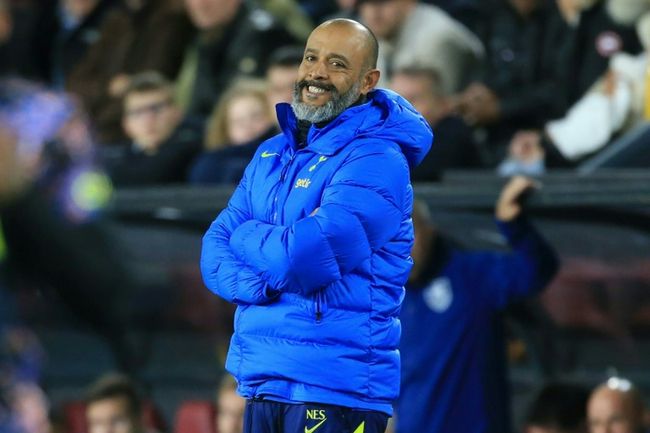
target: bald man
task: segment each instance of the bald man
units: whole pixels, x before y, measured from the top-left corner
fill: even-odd
[[[587,415],[590,433],[643,433],[643,420],[644,408],[642,398],[636,389],[625,379],[612,378],[606,383],[599,386],[592,392],[588,404]]]
[[[217,218],[204,236],[201,265],[204,280],[209,289],[237,306],[235,329],[226,363],[227,370],[238,380],[238,392],[248,400],[244,420],[245,433],[383,433],[399,390],[399,310],[412,261],[409,256],[414,237],[410,214],[413,201],[408,169],[423,160],[432,142],[432,133],[426,122],[405,99],[390,91],[375,89],[380,73],[376,68],[377,40],[367,28],[355,21],[339,19],[325,22],[312,32],[306,44],[291,104],[277,104],[277,114],[282,133],[261,144],[226,209]]]

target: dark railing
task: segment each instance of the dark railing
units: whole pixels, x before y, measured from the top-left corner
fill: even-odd
[[[586,175],[577,175],[573,172],[554,172],[538,179],[543,188],[531,196],[527,203],[531,212],[542,214],[556,218],[595,220],[605,220],[615,223],[643,226],[650,215],[650,170],[626,171],[608,170]],[[209,187],[185,186],[167,186],[152,188],[124,189],[116,191],[111,208],[112,215],[119,219],[149,219],[171,222],[199,221],[216,215],[226,204],[233,190],[232,186]],[[416,197],[428,203],[433,210],[478,212],[491,210],[506,179],[496,177],[492,172],[457,171],[447,173],[440,183],[418,184],[414,186]],[[623,220],[618,220],[622,214],[629,216]]]

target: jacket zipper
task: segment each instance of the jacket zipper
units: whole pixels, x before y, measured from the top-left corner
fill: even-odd
[[[273,210],[274,208],[273,217],[273,223],[277,224],[278,215],[278,211],[277,206],[278,198],[281,187],[285,181],[287,174],[292,163],[295,157],[295,152],[290,157],[289,161],[283,166],[281,171],[279,180],[280,182],[277,187],[275,191],[275,195],[273,201]]]
[[[319,323],[322,321],[323,312],[322,311],[322,290],[319,289],[317,293],[316,294],[316,322]]]

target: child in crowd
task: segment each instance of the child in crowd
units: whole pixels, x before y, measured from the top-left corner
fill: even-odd
[[[135,75],[124,96],[122,126],[130,141],[126,145],[116,149],[104,149],[105,162],[110,176],[116,186],[141,186],[168,183],[180,183],[186,179],[188,167],[200,149],[201,127],[187,120],[183,121],[180,111],[174,100],[171,84],[161,74],[153,71]]]
[[[190,172],[190,182],[202,184],[233,184],[239,182],[245,169],[260,143],[276,133],[276,129],[267,99],[266,89],[263,82],[250,80],[246,80],[234,84],[221,98],[208,122],[204,143],[204,153],[197,158]]]

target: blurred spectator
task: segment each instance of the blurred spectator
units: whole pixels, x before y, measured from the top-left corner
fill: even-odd
[[[433,181],[439,179],[443,170],[450,168],[466,168],[477,167],[480,161],[471,130],[462,120],[451,112],[451,104],[448,97],[443,95],[439,77],[436,70],[422,68],[403,68],[395,72],[390,83],[390,88],[409,100],[428,122],[434,131],[434,145],[421,164],[411,171],[411,181]]]
[[[133,287],[100,215],[111,195],[110,182],[95,165],[93,148],[88,127],[83,116],[67,97],[18,81],[1,81],[0,86],[0,129],[13,155],[9,193],[13,198],[0,207],[0,216],[7,249],[8,270],[43,289],[43,296],[61,298],[75,315],[82,318],[107,340],[115,355],[118,365],[125,370],[135,369],[131,351],[124,338],[128,311],[124,297]]]
[[[300,6],[298,2],[294,0],[255,0],[261,8],[271,13],[293,36],[296,40],[302,42],[306,41],[314,26],[312,20]]]
[[[43,30],[40,34],[41,43],[44,47],[43,53],[49,53],[49,79],[52,85],[62,90],[67,86],[70,73],[84,57],[90,47],[100,40],[100,28],[106,16],[116,4],[117,0],[59,0],[51,10],[44,11]]]
[[[325,20],[329,19],[340,18],[345,18],[354,19],[359,21],[357,14],[357,0],[336,0],[336,4],[338,8],[338,10],[331,14],[327,16]]]
[[[49,402],[45,394],[39,385],[40,374],[44,356],[41,346],[35,336],[27,329],[20,325],[14,320],[10,320],[6,315],[15,315],[9,297],[4,287],[0,287],[0,345],[0,431],[4,433],[49,433],[49,423],[48,416]]]
[[[646,13],[637,22],[637,32],[645,51],[637,56],[621,53],[614,55],[611,60],[609,70],[568,112],[565,117],[547,122],[543,131],[531,130],[518,132],[510,142],[508,159],[498,168],[501,174],[507,175],[517,172],[529,172],[530,166],[535,166],[539,172],[543,171],[545,166],[554,167],[570,166],[580,162],[583,158],[600,150],[617,135],[631,130],[647,120],[646,108],[647,104],[646,88],[648,61],[648,52],[650,52],[650,13]],[[646,143],[637,143],[643,147]]]
[[[216,431],[219,433],[242,433],[243,429],[243,417],[246,404],[246,400],[237,394],[237,384],[234,378],[227,373],[222,380],[218,390],[217,397]]]
[[[206,133],[204,145],[206,152],[199,156],[191,169],[190,178],[191,183],[234,184],[239,182],[246,167],[255,153],[260,143],[277,133],[277,128],[273,121],[274,114],[270,111],[264,82],[246,80],[234,84],[232,88],[224,93],[208,123]]]
[[[638,391],[627,379],[612,377],[605,383],[597,387],[592,393],[589,399],[587,413],[589,428],[589,433],[644,433],[643,423],[644,407],[643,401]]]
[[[508,147],[508,155],[499,165],[497,170],[500,175],[506,177],[514,175],[540,176],[546,171],[544,162],[545,152],[541,144],[541,134],[535,130],[523,130],[515,133]]]
[[[298,0],[298,1],[303,9],[311,18],[314,23],[319,24],[323,22],[327,17],[335,13],[337,9],[337,0]]]
[[[21,325],[7,286],[5,260],[8,256],[8,246],[5,242],[2,219],[30,187],[32,173],[26,162],[27,156],[17,143],[17,135],[12,123],[17,119],[12,116],[14,109],[12,97],[4,82],[0,82],[0,431],[4,433],[49,433],[50,429],[48,414],[49,401],[38,384],[44,358],[44,354],[38,341],[32,333]]]
[[[527,178],[515,177],[504,187],[496,205],[497,225],[513,251],[509,253],[463,250],[453,244],[433,226],[426,208],[420,203],[414,207],[413,218],[416,237],[412,252],[414,262],[401,311],[402,337],[400,348],[402,356],[402,373],[401,392],[395,407],[398,433],[511,432],[505,352],[499,314],[511,303],[535,295],[547,285],[557,271],[558,263],[554,251],[529,223],[522,211],[522,199],[535,185]]]
[[[492,164],[500,160],[517,130],[540,128],[545,122],[563,115],[567,108],[589,88],[605,69],[609,57],[623,49],[635,52],[639,49],[638,41],[628,21],[622,21],[624,13],[618,12],[615,19],[611,14],[612,4],[616,11],[626,9],[617,5],[624,3],[629,6],[646,0],[557,0],[557,7],[541,0],[499,0],[489,19],[477,27],[480,36],[486,43],[488,54],[482,82],[472,85],[459,96],[459,110],[469,124],[488,127],[488,142],[492,147],[493,156],[487,162]],[[530,163],[524,167],[524,173],[537,174],[543,170],[540,164]]]
[[[202,131],[199,125],[189,120],[182,122],[181,113],[173,98],[173,85],[158,72],[145,72],[133,76],[125,93],[122,125],[131,142],[119,149],[110,149],[111,155],[106,158],[106,165],[110,176],[116,186],[138,186],[168,183],[180,183],[186,180],[189,166],[200,150]]]
[[[108,374],[101,377],[91,386],[86,399],[86,416],[88,428],[88,433],[144,433],[146,429],[143,422],[142,409],[142,402],[135,385],[128,377],[117,374]]]
[[[275,115],[275,108],[277,104],[283,102],[290,103],[292,102],[294,86],[297,80],[298,74],[298,69],[303,57],[303,47],[295,46],[288,46],[280,48],[273,53],[269,61],[269,65],[266,72],[267,92],[267,96],[271,113],[273,118],[277,122],[277,118]]]
[[[382,73],[380,85],[384,85],[391,77],[393,71],[406,66],[428,67],[437,70],[440,76],[443,93],[448,94],[458,91],[467,81],[471,72],[479,63],[484,51],[481,43],[475,35],[440,9],[432,5],[418,4],[417,0],[361,0],[357,2],[361,21],[371,29],[379,41],[379,54],[378,67]]]
[[[192,35],[191,25],[182,10],[178,10],[174,0],[124,0],[125,7],[115,10],[107,16],[100,29],[100,39],[94,44],[85,57],[71,73],[68,81],[70,90],[80,96],[94,124],[101,144],[113,144],[125,139],[121,124],[122,98],[133,74],[151,70],[157,71],[170,79],[176,78],[185,48]]]
[[[643,12],[635,7],[641,4],[645,4],[647,0],[556,0],[559,13],[550,25],[560,27],[555,30],[554,40],[557,44],[558,56],[556,61],[561,90],[556,97],[567,99],[560,102],[562,112],[579,99],[605,72],[612,57],[620,51],[635,55],[642,49],[633,24]],[[610,12],[622,9],[618,4],[624,4],[628,8],[640,11],[631,19],[625,17],[624,11]]]
[[[458,97],[458,110],[470,126],[488,127],[487,142],[490,146],[490,155],[484,163],[495,165],[504,155],[508,142],[516,130],[541,126],[543,122],[553,117],[557,95],[554,90],[556,66],[554,62],[557,48],[548,42],[548,23],[554,9],[544,0],[489,0],[482,2],[484,17],[477,29],[479,37],[485,44],[486,50],[481,79],[469,85]]]
[[[528,410],[523,433],[587,433],[586,411],[589,392],[584,386],[565,383],[548,383],[537,393]]]
[[[13,22],[7,0],[2,0],[0,3],[0,43],[3,44],[7,42],[11,36],[13,28]]]
[[[183,66],[177,82],[177,93],[179,104],[189,117],[206,118],[221,95],[236,78],[241,75],[262,77],[265,72],[270,54],[279,47],[296,41],[268,12],[251,7],[245,0],[184,0],[189,15],[200,33],[196,39],[186,50]]]
[[[429,3],[440,7],[453,17],[458,20],[470,29],[473,29],[480,20],[482,18],[480,14],[480,0],[424,0],[424,3]]]
[[[45,394],[42,389],[33,383],[20,383],[12,385],[8,393],[9,412],[6,418],[0,420],[0,430],[4,433],[51,433],[51,426],[48,417],[48,413],[49,403]],[[0,417],[2,417],[2,409],[0,406]]]
[[[51,10],[50,6],[54,0],[29,1],[0,0],[0,77],[20,77],[44,82],[48,77],[46,66],[46,53],[39,50],[39,45],[37,41],[43,29],[39,28],[39,18],[43,10]]]

